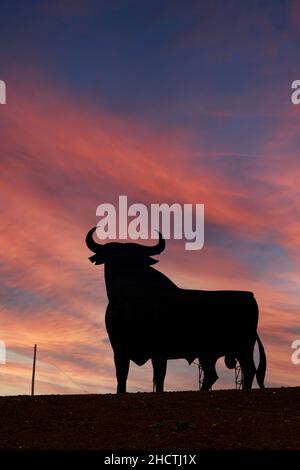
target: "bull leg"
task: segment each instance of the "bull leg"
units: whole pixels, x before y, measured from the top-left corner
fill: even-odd
[[[253,357],[253,351],[250,352],[252,353],[246,354],[241,354],[238,358],[242,370],[243,376],[243,389],[251,389],[254,378],[256,371],[256,369]]]
[[[215,359],[205,359],[200,361],[201,364],[203,369],[204,375],[204,380],[201,389],[201,391],[206,391],[210,390],[212,386],[216,381],[218,378],[215,367],[216,361]]]
[[[125,393],[126,391],[126,385],[129,369],[129,365],[130,361],[127,356],[123,356],[122,354],[114,354],[114,359],[116,372],[117,382],[117,393]]]
[[[164,390],[164,382],[166,373],[167,365],[167,360],[159,358],[152,358],[153,372],[153,389],[157,392],[163,392]]]

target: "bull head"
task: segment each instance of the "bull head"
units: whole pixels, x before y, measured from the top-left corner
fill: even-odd
[[[93,227],[88,233],[86,237],[86,245],[95,254],[88,259],[96,265],[107,263],[115,263],[119,264],[123,262],[132,264],[143,265],[153,265],[159,261],[150,257],[161,253],[165,248],[165,241],[160,232],[159,233],[159,242],[154,246],[147,246],[134,243],[124,243],[112,242],[104,244],[96,243],[93,238],[93,235],[97,227]]]

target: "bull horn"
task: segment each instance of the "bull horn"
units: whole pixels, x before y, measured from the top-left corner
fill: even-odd
[[[151,256],[159,254],[165,249],[165,241],[161,233],[159,231],[159,239],[158,243],[155,246],[151,247],[147,247],[147,255],[148,253],[150,257]]]
[[[93,252],[95,253],[99,253],[99,251],[101,251],[103,247],[103,245],[96,243],[93,238],[93,234],[97,228],[98,227],[93,227],[88,233],[86,236],[86,239],[85,239],[87,247]]]

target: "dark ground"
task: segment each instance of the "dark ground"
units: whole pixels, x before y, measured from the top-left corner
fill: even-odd
[[[300,449],[300,387],[244,391],[180,392],[158,393],[143,393],[119,395],[69,395],[0,397],[0,449],[73,449],[136,450],[159,449],[185,450],[192,449],[270,449],[290,450]]]

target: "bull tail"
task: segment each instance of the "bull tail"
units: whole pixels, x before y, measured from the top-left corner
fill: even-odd
[[[257,382],[260,388],[264,388],[264,381],[266,370],[266,368],[267,364],[265,351],[262,343],[257,333],[256,336],[256,340],[258,344],[259,350],[259,357],[260,355],[258,367],[256,371],[256,376]]]

